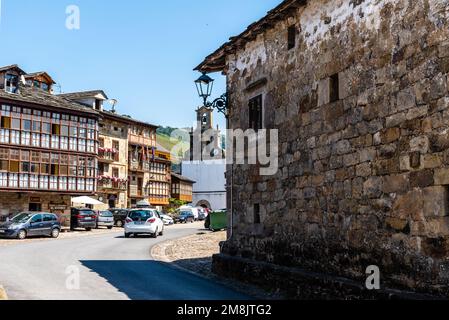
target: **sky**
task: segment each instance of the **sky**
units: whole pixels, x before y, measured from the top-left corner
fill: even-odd
[[[46,71],[52,76],[65,93],[69,92],[102,89],[110,97],[118,100],[117,111],[156,125],[178,127],[191,127],[195,120],[195,110],[201,103],[193,82],[200,75],[192,70],[208,55],[233,36],[245,30],[247,26],[265,15],[267,11],[279,4],[282,0],[190,0],[130,0],[126,1],[110,0],[0,0],[1,5],[0,36],[1,42],[0,65],[18,64],[27,72]],[[69,5],[77,5],[80,11],[80,30],[69,30],[66,26],[67,15],[66,10]],[[225,92],[225,77],[219,73],[211,75],[216,81],[213,97],[217,97]],[[223,115],[215,115],[215,122],[224,128],[225,121]]]

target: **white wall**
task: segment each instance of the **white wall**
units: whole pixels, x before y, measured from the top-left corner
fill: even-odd
[[[193,205],[196,205],[199,201],[206,200],[211,204],[213,210],[217,210],[226,208],[226,182],[225,177],[226,165],[225,160],[212,160],[208,161],[192,161],[194,162],[184,161],[182,164],[182,175],[196,181],[193,187]]]

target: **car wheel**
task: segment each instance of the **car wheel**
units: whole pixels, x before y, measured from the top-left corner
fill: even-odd
[[[114,228],[111,226],[109,226],[108,229],[111,230]]]
[[[153,238],[157,239],[156,238],[158,237],[159,233],[158,228],[157,228],[155,233],[153,234]]]
[[[86,228],[85,230],[88,232],[92,231],[92,228]]]
[[[116,226],[120,228],[123,227],[123,222],[120,220],[119,219],[116,223]]]
[[[161,236],[165,235],[164,234],[164,227],[161,232],[158,234]]]
[[[51,237],[55,239],[59,237],[60,231],[58,228],[54,228],[51,233]]]
[[[130,234],[129,233],[125,233],[125,238],[129,238],[130,236]]]
[[[27,232],[24,230],[20,230],[18,233],[17,237],[19,240],[23,240],[26,239],[27,235]]]

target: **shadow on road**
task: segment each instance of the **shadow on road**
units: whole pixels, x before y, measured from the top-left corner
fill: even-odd
[[[80,261],[82,265],[106,280],[119,291],[125,294],[132,300],[247,300],[252,298],[235,291],[220,284],[174,268],[168,263],[153,261]]]

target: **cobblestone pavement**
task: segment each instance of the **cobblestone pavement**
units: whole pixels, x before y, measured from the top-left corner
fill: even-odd
[[[258,299],[282,299],[283,297],[276,293],[268,293],[257,287],[232,280],[220,278],[212,272],[212,256],[220,252],[219,242],[225,241],[227,235],[225,231],[221,232],[212,232],[203,230],[194,235],[161,243],[153,247],[151,251],[152,257],[156,260],[172,264],[174,266],[188,271],[209,279],[220,282],[234,289],[247,294]]]

